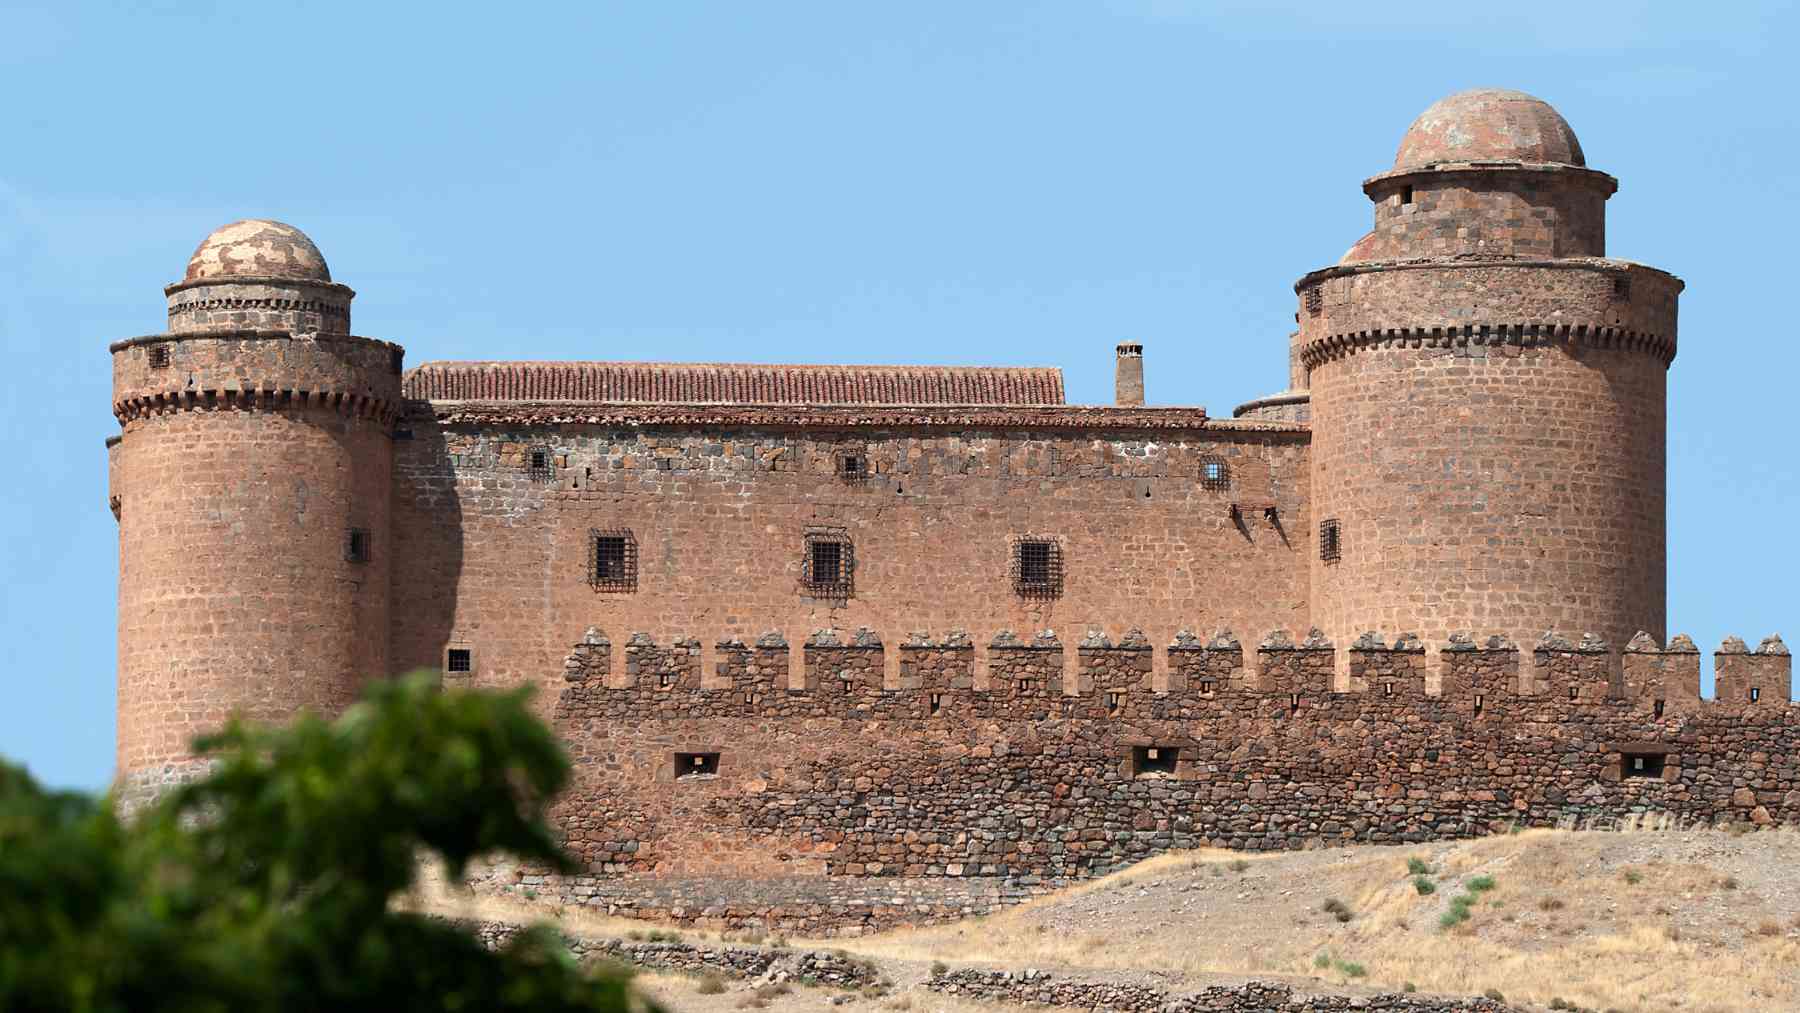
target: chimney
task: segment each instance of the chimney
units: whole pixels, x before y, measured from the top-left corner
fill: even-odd
[[[1145,402],[1143,363],[1143,345],[1134,343],[1122,343],[1117,346],[1117,354],[1115,378],[1115,404],[1121,406],[1142,406]]]

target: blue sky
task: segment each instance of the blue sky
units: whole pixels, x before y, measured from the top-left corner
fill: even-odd
[[[470,357],[1021,364],[1062,366],[1072,401],[1109,401],[1113,344],[1144,342],[1151,401],[1206,405],[1216,414],[1281,386],[1297,276],[1334,261],[1372,221],[1359,181],[1388,166],[1407,123],[1436,97],[1475,85],[1520,88],[1552,101],[1575,127],[1592,165],[1622,180],[1610,207],[1609,252],[1669,269],[1688,281],[1670,390],[1670,625],[1711,649],[1729,632],[1751,639],[1796,625],[1788,587],[1799,566],[1788,359],[1800,174],[1795,174],[1798,17],[1785,4],[1419,5],[1100,0],[1081,2],[670,2],[484,5],[174,3],[21,5],[0,5],[0,333],[11,492],[2,499],[6,705],[0,708],[0,750],[54,784],[100,787],[111,775],[117,538],[105,501],[104,438],[118,429],[109,412],[109,341],[162,329],[161,291],[207,231],[238,217],[276,217],[308,231],[357,298],[355,331],[404,343],[409,362]]]

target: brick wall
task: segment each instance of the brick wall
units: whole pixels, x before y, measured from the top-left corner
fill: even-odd
[[[1130,619],[1154,641],[1165,641],[1185,624],[1256,629],[1307,622],[1305,432],[1224,427],[1148,434],[923,428],[863,431],[691,426],[437,426],[429,409],[414,408],[396,441],[393,666],[438,668],[451,641],[473,646],[473,685],[545,684],[539,703],[548,710],[568,648],[587,629],[648,632],[660,644],[701,633],[701,672],[716,674],[726,640],[752,642],[773,630],[790,654],[788,670],[799,677],[807,639],[818,629],[879,630],[889,641],[875,687],[898,685],[907,632],[962,630],[984,645],[1001,630],[1080,632]],[[802,549],[808,530],[836,531],[854,546],[853,591],[843,599],[810,593],[802,581]],[[1065,571],[1060,595],[1024,597],[1014,592],[1012,552],[1022,534],[1058,539]],[[595,588],[589,565],[593,531],[630,532],[638,571],[629,589]],[[1199,460],[1209,455],[1229,462],[1230,489],[1202,489]],[[839,476],[837,460],[846,451],[866,455],[870,474],[853,482]],[[1060,680],[1074,678],[1074,650],[1057,653]],[[544,452],[548,471],[530,471],[532,450]]]

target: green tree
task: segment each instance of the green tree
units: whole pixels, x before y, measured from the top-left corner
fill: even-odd
[[[546,927],[521,933],[499,951],[489,951],[462,925],[395,907],[395,899],[412,886],[420,858],[436,857],[453,878],[476,856],[504,853],[565,872],[571,868],[543,818],[545,806],[567,780],[569,765],[553,735],[525,706],[525,693],[440,692],[429,675],[372,685],[364,698],[333,723],[305,714],[286,728],[264,729],[237,723],[196,743],[196,751],[215,761],[209,776],[174,791],[129,822],[116,818],[112,800],[43,789],[19,768],[0,763],[0,1009],[77,1011],[416,1010],[618,1011],[634,1008],[625,979],[581,969]]]

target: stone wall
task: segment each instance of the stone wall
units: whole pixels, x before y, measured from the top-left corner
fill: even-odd
[[[1062,681],[1064,646],[1052,635],[1002,635],[986,645],[914,634],[898,649],[836,631],[813,634],[798,687],[758,683],[747,701],[738,676],[709,685],[617,686],[592,677],[598,633],[577,646],[553,716],[576,761],[576,780],[556,813],[586,874],[562,880],[519,869],[493,880],[621,913],[728,925],[847,930],[973,914],[1170,849],[1215,846],[1260,850],[1355,842],[1397,843],[1483,834],[1500,827],[1655,812],[1704,821],[1783,822],[1800,819],[1799,713],[1789,703],[1791,659],[1775,637],[1753,651],[1732,640],[1718,654],[1719,698],[1677,701],[1661,687],[1698,685],[1698,653],[1682,638],[1665,651],[1644,637],[1622,654],[1595,639],[1547,636],[1525,652],[1503,638],[1456,638],[1431,656],[1415,638],[1366,635],[1344,650],[1348,682],[1337,686],[1338,647],[1319,635],[1270,634],[1248,653],[1234,637],[1181,634],[1165,647],[1149,648],[1130,630],[1115,643],[1096,631],[1079,641],[1073,684]],[[877,689],[869,676],[889,649],[907,658],[899,684]],[[680,777],[675,756],[716,752],[716,773]],[[738,645],[723,668],[747,673],[759,651]],[[846,664],[860,665],[849,694],[836,687]]]
[[[933,976],[923,984],[927,990],[977,1000],[1025,1005],[1112,1011],[1116,1013],[1270,1013],[1277,1010],[1299,1013],[1348,1010],[1399,1011],[1406,1013],[1451,1013],[1458,1010],[1509,1013],[1516,1008],[1488,998],[1451,999],[1391,993],[1365,997],[1296,994],[1292,988],[1282,984],[1252,981],[1239,986],[1213,986],[1185,996],[1139,984],[1063,979],[1042,971],[1006,972],[966,969]]]

